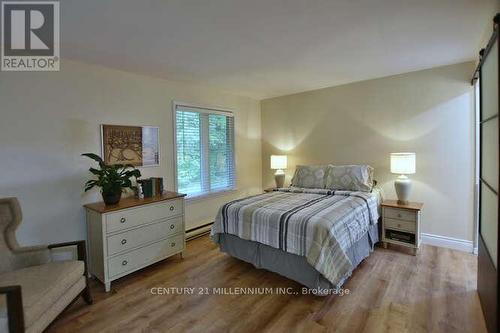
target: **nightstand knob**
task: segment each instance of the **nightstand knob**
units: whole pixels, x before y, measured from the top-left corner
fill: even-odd
[[[126,239],[122,239],[121,244],[123,245],[127,243],[127,240]]]
[[[127,260],[123,260],[122,263],[123,266],[126,266],[128,264]]]
[[[170,229],[174,229],[175,227],[174,223],[173,225],[172,223],[170,226]]]
[[[170,206],[169,210],[170,208],[170,211],[172,211],[174,210],[174,206]]]
[[[121,223],[125,223],[126,222],[126,218],[122,217],[120,220]]]
[[[175,247],[176,243],[174,241],[172,244],[171,242],[171,247]]]

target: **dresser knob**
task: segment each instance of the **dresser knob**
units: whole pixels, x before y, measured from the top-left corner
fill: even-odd
[[[121,244],[123,245],[127,243],[127,240],[126,239],[122,239]]]
[[[174,206],[170,206],[169,210],[170,208],[170,211],[172,211],[174,210]]]
[[[400,218],[403,216],[399,213],[398,216]]]
[[[122,217],[120,220],[121,223],[125,223],[126,222],[126,218]]]
[[[401,224],[398,224],[397,227],[400,228],[401,226]]]
[[[172,244],[171,242],[171,247],[175,247],[176,243],[174,241]]]
[[[170,229],[174,229],[175,227],[175,225],[171,224],[170,227]]]
[[[123,260],[122,263],[123,266],[126,266],[128,264],[127,260]]]

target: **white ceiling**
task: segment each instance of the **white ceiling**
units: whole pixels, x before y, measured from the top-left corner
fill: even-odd
[[[150,1],[127,0],[61,0],[61,57],[163,78],[213,85],[225,90],[257,98],[264,98],[282,95],[475,59],[480,38],[492,18],[491,11],[499,0],[162,0]]]

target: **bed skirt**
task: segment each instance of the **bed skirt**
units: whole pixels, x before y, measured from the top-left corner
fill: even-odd
[[[252,264],[257,268],[274,272],[293,280],[311,289],[322,290],[332,290],[341,287],[348,277],[347,275],[337,286],[333,286],[326,278],[307,262],[306,258],[298,255],[288,253],[270,246],[252,241],[242,239],[236,236],[229,234],[218,234],[220,250],[236,258]],[[373,250],[375,243],[379,242],[379,232],[378,223],[371,226],[367,233],[351,247],[348,249],[347,254],[355,269]]]

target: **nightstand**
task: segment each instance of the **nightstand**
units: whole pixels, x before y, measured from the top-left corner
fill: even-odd
[[[395,244],[412,248],[413,250],[413,254],[416,255],[420,245],[421,240],[420,229],[420,219],[423,203],[411,202],[405,205],[398,204],[397,200],[386,200],[381,204],[382,208],[382,240],[384,248],[387,248],[387,243]]]

